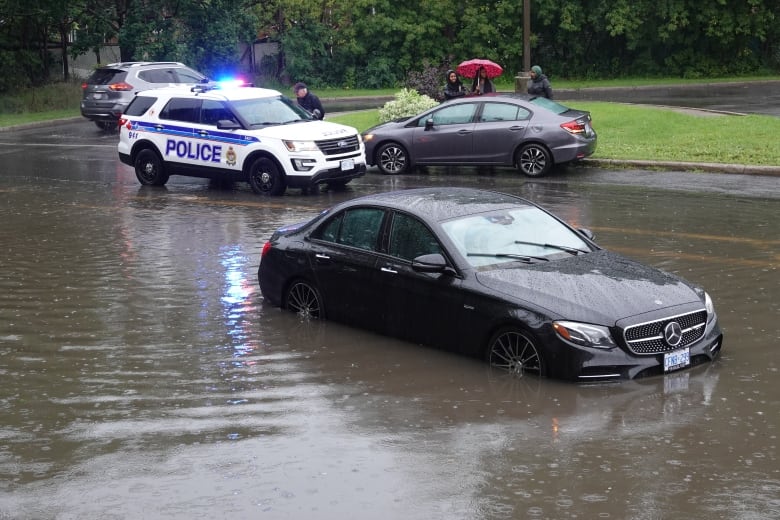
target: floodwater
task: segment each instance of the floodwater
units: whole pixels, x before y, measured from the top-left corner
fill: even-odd
[[[96,135],[91,147],[24,146],[24,138],[0,149],[0,382],[0,519],[421,519],[764,519],[780,517],[780,392],[779,388],[780,292],[780,181],[776,178],[672,172],[633,172],[570,168],[540,180],[527,180],[506,169],[487,173],[437,170],[394,178],[371,172],[342,191],[259,199],[245,186],[218,187],[199,180],[174,178],[164,190],[139,187],[130,168],[116,162],[110,138]],[[601,245],[701,283],[712,294],[725,334],[723,356],[715,363],[662,377],[614,384],[588,386],[496,374],[481,362],[326,322],[306,322],[265,304],[255,279],[262,244],[276,226],[308,218],[334,202],[375,191],[428,185],[467,185],[512,192],[538,201],[574,224],[592,229]]]

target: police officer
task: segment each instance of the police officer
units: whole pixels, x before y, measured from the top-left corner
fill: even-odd
[[[317,119],[323,120],[325,112],[323,107],[318,97],[309,91],[306,84],[302,82],[297,82],[293,88],[299,105],[313,115]]]

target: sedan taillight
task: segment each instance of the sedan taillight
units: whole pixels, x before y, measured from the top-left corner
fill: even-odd
[[[272,246],[270,241],[269,241],[265,243],[262,249],[261,256],[261,258],[265,257],[266,254],[271,250]]]
[[[109,84],[108,88],[113,91],[131,91],[133,90],[133,86],[127,83],[123,82],[118,82],[120,83]]]
[[[586,124],[577,120],[573,120],[560,125],[563,129],[573,134],[580,134],[585,133],[586,129]]]

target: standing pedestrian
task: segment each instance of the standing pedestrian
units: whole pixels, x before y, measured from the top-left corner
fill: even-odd
[[[444,90],[444,96],[445,100],[451,99],[463,96],[466,94],[466,90],[458,76],[454,70],[448,70],[446,84]]]
[[[299,82],[294,85],[293,89],[296,95],[298,105],[305,109],[315,118],[320,120],[324,119],[325,111],[318,97],[309,91],[307,86],[304,82]]]
[[[551,85],[546,75],[543,74],[540,66],[536,65],[531,68],[530,74],[531,80],[528,85],[528,94],[538,96],[542,96],[549,99],[553,99],[553,94]]]

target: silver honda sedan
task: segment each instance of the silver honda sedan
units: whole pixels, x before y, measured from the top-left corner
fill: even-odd
[[[391,175],[405,173],[415,166],[444,165],[480,165],[516,167],[526,176],[537,177],[547,174],[554,165],[579,160],[592,154],[596,150],[597,136],[592,126],[590,112],[573,109],[545,98],[524,95],[488,94],[450,100],[420,114],[381,124],[363,132],[367,163],[378,167],[382,173]]]

